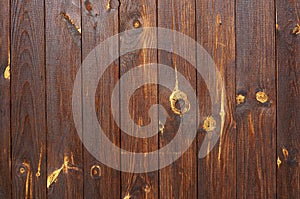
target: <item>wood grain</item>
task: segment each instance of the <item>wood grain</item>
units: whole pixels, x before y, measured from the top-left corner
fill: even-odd
[[[122,0],[120,2],[120,33],[134,28],[151,27],[156,26],[156,1]],[[141,126],[147,125],[151,122],[148,116],[148,111],[151,105],[157,104],[157,86],[145,85],[136,91],[133,96],[128,96],[127,92],[131,85],[131,81],[135,81],[136,77],[132,76],[131,80],[123,85],[120,90],[120,100],[130,100],[129,108],[132,119],[137,124]],[[132,198],[158,198],[158,172],[155,172],[139,174],[127,173],[123,172],[121,179],[121,198],[125,198],[129,196]],[[129,70],[142,64],[152,63],[156,63],[157,59],[157,55],[156,51],[140,50],[126,54],[120,58],[120,78]],[[144,152],[157,150],[158,146],[158,137],[156,136],[146,139],[140,139],[127,135],[126,132],[122,132],[121,137],[121,147],[126,150],[134,152]],[[157,73],[145,71],[143,75],[139,78],[146,79],[144,80],[151,78],[153,81],[157,81]],[[126,45],[126,34],[120,37],[120,42],[120,47],[121,49],[123,44]],[[144,42],[146,38],[141,38],[137,35],[140,40],[134,42]],[[134,127],[129,125],[130,129],[134,132],[135,131]],[[121,130],[124,126],[122,124],[122,120],[127,118],[121,118]],[[143,167],[150,167],[147,164]]]
[[[72,97],[73,85],[76,73],[81,63],[81,35],[79,29],[81,26],[81,1],[46,0],[46,7],[46,74],[47,86],[47,124],[48,128],[47,141],[47,168],[48,176],[64,165],[63,169],[56,180],[48,187],[47,198],[83,198],[83,177],[82,168],[83,164],[82,151],[82,144],[78,136],[74,125],[72,113]]]
[[[83,2],[82,9],[83,30],[82,35],[82,55],[84,60],[90,51],[106,39],[111,36],[118,33],[119,25],[118,15],[119,1],[114,1],[87,0]],[[84,152],[84,198],[90,199],[95,198],[120,198],[120,172],[106,166],[98,161],[85,149]],[[117,82],[119,75],[119,63],[117,59],[104,74],[99,83],[96,95],[96,106],[98,118],[102,128],[105,132],[107,137],[116,145],[120,147],[120,134],[118,126],[115,123],[110,110],[111,106],[111,98],[112,92]],[[91,172],[99,166],[101,170],[101,175],[93,175]],[[115,158],[119,160],[119,157],[108,157],[111,159]],[[101,62],[101,56],[99,56],[99,61]],[[104,147],[99,150],[106,150]]]
[[[281,1],[207,0],[76,0],[1,0],[0,5],[0,172],[0,198],[114,198],[190,198],[267,198],[300,199],[300,140],[299,136],[300,100],[299,84],[300,68],[300,0]],[[218,142],[206,157],[198,160],[198,153],[207,133],[203,126],[204,122],[212,113],[213,103],[203,75],[196,72],[194,66],[182,57],[162,50],[150,49],[137,50],[123,55],[112,63],[100,79],[95,97],[98,120],[110,141],[118,147],[131,152],[142,153],[154,151],[167,145],[177,133],[183,118],[172,111],[169,98],[173,91],[158,85],[167,76],[140,66],[143,74],[136,78],[130,70],[140,65],[159,62],[179,71],[190,83],[197,94],[199,102],[199,122],[197,139],[190,140],[191,146],[177,161],[159,171],[137,174],[133,173],[135,160],[132,161],[132,172],[120,172],[101,163],[83,146],[74,125],[72,109],[72,96],[74,80],[81,63],[95,47],[110,36],[132,29],[143,31],[142,27],[158,27],[156,26],[178,31],[196,40],[212,57],[225,83],[226,98],[225,121],[224,129]],[[126,118],[113,118],[111,104],[113,89],[119,84],[118,80],[126,74],[133,78],[120,86],[120,102],[127,101],[131,119],[136,124],[142,126],[150,124],[149,110],[153,104],[163,105],[169,115],[163,128],[158,122],[158,134],[148,138],[138,138],[128,135],[122,128],[127,125],[133,133],[139,131],[130,122],[122,123]],[[129,41],[126,34],[120,34],[118,46],[120,53],[124,45],[133,45],[150,40],[139,35]],[[150,79],[157,84],[148,84],[138,88],[131,97],[127,92],[137,80],[141,78],[145,81]],[[3,74],[10,65],[10,79]],[[109,159],[122,159],[121,154]],[[120,112],[128,109],[119,105]],[[139,163],[144,169],[150,165]],[[217,82],[215,91],[221,91]],[[159,108],[153,112],[159,116]],[[84,110],[84,104],[77,104]],[[100,172],[95,174],[93,168]],[[216,101],[221,101],[220,95]]]
[[[197,198],[197,148],[196,141],[185,139],[185,142],[190,142],[191,144],[188,150],[175,162],[169,166],[160,170],[160,198]],[[158,27],[166,28],[177,31],[195,39],[195,2],[187,0],[176,0],[172,1],[166,0],[158,0]],[[172,111],[169,99],[172,91],[166,89],[160,86],[159,89],[159,104],[163,105],[167,111],[169,116],[164,126],[164,130],[160,134],[159,146],[162,147],[168,144],[179,130],[178,128],[180,123],[183,122],[180,115],[176,114]],[[158,63],[166,65],[181,73],[189,82],[196,92],[196,69],[184,59],[174,54],[163,51],[158,51]],[[164,74],[159,73],[158,78],[159,83],[166,76]],[[178,90],[185,89],[181,87],[181,82],[178,82]],[[188,55],[192,59],[196,60],[195,55]],[[176,78],[174,72],[174,81]],[[175,46],[180,45],[178,42]],[[173,153],[175,151],[167,151]],[[190,49],[183,49],[187,51]],[[174,82],[174,89],[175,87],[175,80]]]
[[[235,30],[234,28],[235,24],[235,5],[234,1],[226,0],[209,1],[204,0],[202,1],[196,1],[196,12],[197,42],[203,46],[212,57],[218,70],[219,70],[225,84],[225,90],[226,94],[225,103],[226,107],[225,112],[225,118],[224,129],[220,137],[218,142],[210,153],[204,158],[198,160],[198,198],[235,198],[236,196],[236,138],[235,98]],[[206,119],[211,113],[211,101],[210,96],[207,90],[207,86],[200,75],[198,75],[197,82],[198,99],[200,103],[200,129],[198,139],[198,144],[199,150],[202,145],[204,137],[208,135],[203,128],[203,124]],[[221,93],[220,87],[213,89]]]
[[[45,54],[44,43],[44,2],[37,0],[32,1],[14,0],[11,3],[11,96],[11,112],[12,154],[12,198],[46,198],[46,153],[45,149],[46,145],[46,124],[45,91]]]
[[[0,22],[1,26],[0,31],[0,94],[0,155],[0,171],[1,175],[0,180],[0,198],[11,198],[11,150],[10,135],[11,131],[10,124],[10,80],[5,77],[5,72],[7,67],[10,63],[10,6],[10,0],[5,0],[0,2]]]
[[[246,96],[245,102],[237,107],[237,196],[240,198],[276,198],[276,101],[276,74],[275,51],[275,6],[273,1],[246,1],[236,0],[236,57],[237,61],[236,72],[236,93]],[[264,92],[267,96],[258,96],[258,101],[256,96],[258,92]]]
[[[300,114],[299,110],[300,106],[300,90],[299,92],[300,84],[299,78],[300,74],[300,35],[293,32],[300,23],[299,14],[300,16],[300,2],[298,0],[285,2],[281,1],[276,1],[277,27],[277,60],[278,78],[277,82],[278,88],[277,121],[277,157],[282,164],[278,163],[277,174],[277,198],[300,198],[300,141],[299,134],[300,126],[299,122]]]

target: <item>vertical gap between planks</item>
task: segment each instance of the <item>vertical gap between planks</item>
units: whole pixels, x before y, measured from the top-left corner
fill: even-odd
[[[198,134],[197,132],[195,137],[196,143],[196,154],[195,152],[196,160],[196,185],[197,183],[196,188],[197,186],[196,196],[198,199],[199,195],[199,188],[198,190],[199,184],[199,179],[198,181],[199,175],[199,171],[198,173],[199,166],[198,152],[200,148],[198,142]],[[195,0],[195,36],[196,46],[195,50],[196,50],[195,54],[196,61],[195,59],[196,64],[196,68],[198,67],[198,63],[197,56],[198,52],[197,45],[198,44],[197,35],[197,0]],[[200,104],[196,103],[198,107],[196,107],[196,129],[198,133],[198,131],[199,125],[198,120],[199,122],[199,111],[198,113],[199,105]],[[198,72],[196,69],[196,81],[195,90],[196,96],[198,99]]]
[[[118,12],[118,48],[118,80],[117,84],[120,84],[121,72],[121,62],[120,51],[121,53],[120,46],[120,18],[121,18],[120,14],[121,4],[121,0],[117,0],[119,1]],[[121,151],[120,149],[119,160],[120,165],[119,180],[119,198],[122,198],[122,158]],[[119,86],[119,118],[116,118],[120,121],[118,122],[121,122],[121,113],[120,115],[121,109],[121,105],[120,107],[121,101],[121,86]],[[121,140],[122,142],[121,135],[121,127],[118,128],[119,138],[119,142],[120,148],[122,147]]]
[[[47,183],[48,169],[48,158],[47,154],[48,142],[48,122],[47,105],[47,64],[46,66],[47,60],[47,53],[46,48],[47,50],[46,41],[47,43],[46,34],[47,36],[46,31],[46,0],[42,0],[44,1],[44,8],[43,6],[44,12],[44,16],[43,14],[44,20],[44,68],[45,66],[44,70],[45,86],[45,92],[44,90],[45,96],[45,128],[46,126],[45,133],[46,131],[45,140],[45,161],[45,175],[46,175],[44,184],[46,191],[46,198],[48,195]]]
[[[274,35],[275,41],[275,61],[275,76],[276,74],[275,82],[276,86],[275,84],[276,91],[275,89],[276,95],[275,93],[276,99],[276,122],[275,120],[276,126],[276,133],[275,137],[276,141],[276,145],[275,160],[277,160],[278,154],[278,149],[277,151],[278,143],[277,139],[278,135],[278,105],[279,107],[278,100],[278,64],[278,46],[277,39],[278,33],[276,28],[277,20],[277,7],[276,0],[273,0],[274,4],[274,13],[275,23],[273,27],[275,31],[274,30],[275,36]],[[278,169],[276,166],[275,174],[276,179],[275,183],[276,193],[276,199],[277,197],[277,191],[278,186],[277,181],[278,173]]]
[[[84,138],[83,133],[84,135],[83,128],[84,124],[83,115],[83,79],[82,70],[83,70],[81,66],[82,66],[83,58],[83,44],[82,40],[84,31],[83,20],[83,14],[82,16],[83,11],[82,7],[82,3],[85,3],[81,1],[79,1],[80,19],[81,36],[80,39],[80,53],[81,55],[80,66],[79,70],[81,71],[81,78],[80,76],[81,82],[81,119],[81,125],[82,139],[85,139]],[[83,192],[82,195],[84,199],[85,197],[85,176],[85,170],[84,151],[84,147],[83,140],[82,141],[81,149],[82,151],[82,163],[83,161],[82,168],[82,177],[83,179],[82,184],[82,188]]]
[[[277,49],[277,32],[276,28],[277,20],[277,11],[276,0],[273,0],[274,6],[274,22],[273,27],[274,33],[273,31],[274,37],[274,43],[275,63],[275,91],[276,103],[275,112],[276,110],[275,121],[275,142],[276,145],[275,150],[276,150],[274,154],[275,156],[275,160],[277,160],[277,143],[278,125],[277,121],[278,117],[278,79],[278,66]],[[277,174],[278,170],[276,166],[275,173],[275,187],[276,199],[277,197]]]
[[[11,187],[10,193],[12,199],[13,194],[12,190],[13,186],[12,179],[12,158],[12,122],[11,118],[12,118],[11,114],[12,106],[12,99],[11,101],[12,94],[11,96],[12,90],[11,83],[13,78],[12,73],[12,64],[11,60],[12,50],[11,51],[12,47],[11,41],[12,35],[11,29],[12,31],[12,19],[11,21],[12,15],[12,9],[11,11],[12,0],[7,1],[9,2],[8,8],[9,10],[9,22],[8,29],[9,27],[8,34],[8,39],[9,43],[8,44],[10,57],[8,57],[10,60],[10,74],[9,89],[10,91],[9,96],[10,100],[9,105],[9,116],[10,128],[9,132],[10,146],[10,165],[9,163],[10,171],[10,180],[11,184],[10,189]]]
[[[156,0],[156,30],[157,38],[156,42],[157,46],[156,53],[157,73],[156,75],[157,77],[157,87],[156,85],[157,91],[157,104],[159,104],[160,95],[159,88],[159,73],[158,64],[159,58],[158,40],[159,36],[158,35],[158,16],[159,18],[158,10],[159,0]],[[160,175],[161,177],[160,169],[157,171],[158,179],[158,199],[162,198],[160,196],[161,189],[160,188]],[[158,148],[156,149],[160,150],[160,136],[159,123],[159,119],[158,122],[158,144],[157,142]],[[160,168],[160,157],[160,153],[158,153],[158,168]],[[159,118],[159,112],[160,110],[158,106],[157,118]]]
[[[235,62],[234,60],[235,66],[234,65],[235,71],[235,76],[234,74],[235,80],[235,92],[235,99],[237,95],[237,88],[236,90],[237,80],[237,72],[236,74],[237,68],[237,25],[236,21],[237,17],[237,0],[234,0],[234,31],[235,39],[234,37],[235,43]],[[238,143],[237,145],[238,137],[238,130],[237,126],[236,126],[235,130],[235,138],[236,148],[235,152],[236,160],[235,164],[236,170],[236,175],[235,180],[236,180],[235,184],[236,190],[236,199],[238,198],[238,162]],[[235,119],[235,121],[236,125],[237,125],[237,106],[235,104],[235,108],[234,112],[236,116]]]

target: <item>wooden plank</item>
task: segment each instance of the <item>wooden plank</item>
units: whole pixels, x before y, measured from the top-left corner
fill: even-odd
[[[120,2],[120,32],[121,32],[135,28],[150,27],[156,27],[156,1],[122,0]],[[127,92],[137,77],[131,75],[132,79],[130,81],[121,85],[120,94],[120,99],[128,101],[131,99],[130,103],[128,104],[131,116],[133,121],[140,126],[147,125],[151,122],[148,116],[148,111],[151,105],[157,104],[157,85],[146,85],[140,88],[130,97]],[[154,172],[137,174],[123,172],[121,176],[121,194],[122,198],[149,198],[158,198],[158,171]],[[156,63],[157,59],[157,51],[139,50],[125,55],[120,59],[120,78],[129,70],[142,64],[152,63]],[[121,137],[121,147],[127,151],[144,153],[158,149],[158,135],[145,139],[137,138],[127,135],[126,132],[122,132]],[[145,80],[150,79],[157,81],[157,72],[150,72],[145,70],[144,74],[139,77]],[[120,48],[124,48],[124,45],[130,44],[130,40],[126,41],[126,34],[120,37]],[[133,133],[138,131],[132,125],[122,123],[122,120],[131,118],[121,118],[121,126],[122,130],[126,124]],[[145,42],[144,38],[140,38],[137,34],[137,42]],[[146,163],[145,168],[150,167]],[[135,160],[131,161],[134,165]],[[121,107],[121,109],[126,109],[125,107]],[[133,165],[132,167],[133,171],[135,169]],[[121,163],[123,160],[121,155],[121,157]]]
[[[83,30],[82,35],[82,53],[83,59],[98,45],[106,39],[111,36],[118,33],[119,24],[118,15],[118,1],[87,0],[83,2],[82,9]],[[95,158],[85,149],[84,152],[84,197],[89,199],[96,198],[120,198],[120,172],[104,165]],[[115,124],[110,111],[111,105],[111,100],[112,92],[118,80],[119,74],[119,63],[117,59],[110,67],[100,80],[96,94],[96,108],[98,117],[102,128],[105,132],[107,137],[116,145],[120,147],[120,134],[118,126]],[[97,173],[93,174],[93,170],[97,172],[100,168],[101,175]],[[119,157],[108,157],[112,160],[114,158],[119,159]],[[99,56],[99,61],[101,62],[101,56]],[[99,150],[108,150],[103,148]]]
[[[186,140],[183,142],[191,142],[190,148],[183,154],[181,158],[169,166],[160,170],[160,198],[197,198],[197,149],[196,140]],[[158,27],[166,28],[180,32],[194,39],[195,39],[195,1],[185,0],[176,0],[172,1],[166,0],[158,0]],[[176,133],[179,133],[179,125],[182,121],[181,116],[173,112],[170,103],[169,98],[173,91],[160,86],[159,89],[159,104],[163,105],[168,113],[169,117],[168,117],[163,129],[160,133],[159,142],[161,148],[167,145],[174,137]],[[171,67],[186,78],[194,89],[196,94],[196,69],[183,58],[174,54],[164,51],[158,51],[158,63]],[[159,73],[158,80],[160,83],[164,77],[165,79],[165,74]],[[180,81],[178,81],[178,88],[179,90],[183,89]],[[194,55],[186,55],[195,60],[196,51]],[[180,45],[180,43],[176,43],[174,38],[175,46]],[[183,49],[187,52],[191,49]],[[175,74],[174,72],[174,80],[176,79]],[[174,81],[174,90],[176,85]],[[174,153],[174,151],[169,151],[170,153]],[[160,36],[158,42],[160,44]],[[181,145],[176,147],[181,148]],[[163,160],[159,159],[161,163]]]
[[[300,106],[300,90],[299,92],[300,84],[299,80],[300,72],[300,19],[299,17],[300,1],[287,1],[285,2],[276,0],[277,27],[277,45],[278,89],[278,100],[277,109],[278,113],[277,120],[277,153],[278,157],[277,180],[277,198],[300,198],[300,141],[299,132],[300,126],[299,122],[300,114],[299,110]]]
[[[46,0],[46,69],[47,91],[47,124],[48,128],[47,141],[47,170],[48,174],[47,183],[48,190],[47,194],[48,198],[83,198],[83,177],[82,168],[83,164],[82,155],[82,145],[74,125],[72,111],[72,94],[74,81],[77,70],[81,63],[81,8],[79,0],[68,1],[60,0]]]
[[[275,51],[275,6],[273,1],[245,1],[237,0],[236,3],[236,57],[237,61],[236,76],[236,93],[245,96],[245,103],[241,104],[237,107],[237,196],[240,198],[276,198],[276,100],[276,74]]]
[[[235,32],[234,28],[235,22],[234,16],[235,12],[235,5],[234,1],[226,0],[222,0],[212,1],[205,0],[203,1],[196,1],[197,31],[197,40],[208,52],[212,57],[218,70],[219,70],[225,84],[226,97],[225,102],[226,107],[225,112],[225,120],[223,130],[220,135],[219,141],[214,147],[212,151],[204,158],[198,160],[198,198],[236,198],[236,146],[235,117],[235,55]],[[198,144],[199,150],[204,141],[204,137],[209,133],[203,125],[207,118],[211,114],[211,101],[210,94],[207,89],[207,86],[203,80],[203,76],[198,75],[197,81],[198,99],[200,103],[200,132],[198,136]],[[211,90],[221,92],[220,85]]]
[[[11,3],[11,83],[11,110],[12,156],[12,198],[46,198],[46,133],[45,94],[45,66],[44,17],[44,2],[37,0],[30,1],[14,0]]]
[[[10,131],[11,133],[10,124],[10,63],[10,0],[5,0],[0,2],[0,22],[1,26],[0,31],[0,84],[0,129],[0,171],[1,175],[0,180],[0,198],[11,198],[11,154]]]

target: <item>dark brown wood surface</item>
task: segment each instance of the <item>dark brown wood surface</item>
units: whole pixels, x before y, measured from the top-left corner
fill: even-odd
[[[125,199],[138,198],[272,198],[300,199],[300,136],[299,132],[300,114],[299,86],[300,0],[281,1],[207,0],[48,0],[1,0],[0,5],[0,189],[0,198],[121,198]],[[110,65],[99,82],[95,97],[98,120],[106,135],[115,145],[131,152],[150,152],[165,146],[175,137],[182,118],[171,110],[169,97],[173,91],[161,86],[151,84],[140,87],[130,97],[127,92],[135,78],[120,86],[120,100],[128,100],[131,120],[142,126],[150,124],[149,109],[154,104],[161,104],[169,114],[165,126],[158,123],[157,135],[149,138],[136,138],[127,134],[118,125],[111,111],[111,95],[120,78],[134,68],[142,64],[155,63],[165,64],[183,74],[198,95],[200,113],[196,139],[192,140],[189,149],[174,163],[158,171],[143,173],[120,172],[101,163],[84,147],[77,133],[73,119],[72,106],[72,96],[74,80],[81,63],[96,46],[109,37],[126,30],[157,26],[178,31],[196,40],[212,57],[225,83],[226,97],[224,103],[221,96],[217,96],[217,101],[226,104],[225,126],[216,145],[206,157],[199,159],[198,154],[205,137],[210,134],[204,124],[212,113],[211,97],[203,76],[196,71],[191,64],[178,55],[155,49],[146,49],[134,51],[122,56]],[[157,71],[141,75],[144,80],[151,79],[158,84],[166,76]],[[128,42],[125,35],[120,35],[120,46],[144,42],[149,39],[137,36],[135,41]],[[217,82],[216,92],[222,87]],[[110,159],[123,158],[119,155]],[[134,125],[128,126],[135,131]]]
[[[46,17],[46,72],[47,94],[47,178],[47,198],[83,198],[83,172],[82,167],[83,163],[82,148],[82,144],[77,134],[73,120],[72,109],[72,95],[74,79],[81,62],[81,34],[79,29],[81,26],[81,8],[79,0],[74,1],[52,0],[45,1]]]
[[[5,0],[0,2],[0,22],[1,26],[0,31],[0,89],[0,171],[1,175],[0,180],[0,198],[10,198],[11,194],[11,144],[10,139],[11,135],[10,120],[10,76],[7,76],[10,74],[8,70],[10,69],[10,22],[10,0]]]
[[[43,20],[44,12],[44,1],[29,1],[17,0],[11,2],[11,24],[13,28],[11,30],[11,116],[12,172],[12,198],[46,198],[46,112],[45,105],[45,52],[44,21],[39,19],[39,15]]]
[[[196,10],[197,16],[196,20],[197,34],[197,40],[213,58],[216,65],[225,84],[226,97],[224,103],[226,113],[224,125],[224,131],[221,133],[219,141],[212,151],[204,158],[198,160],[198,198],[235,198],[236,194],[236,186],[231,186],[236,184],[236,146],[236,125],[235,110],[236,106],[235,97],[235,27],[235,6],[234,1],[228,0],[218,0],[213,2],[204,0],[205,1],[196,1]],[[198,149],[202,146],[204,136],[207,136],[202,124],[211,113],[209,108],[211,101],[206,85],[201,76],[198,76],[197,83],[198,99],[200,102],[200,132],[198,138]],[[215,89],[222,93],[220,85]],[[218,100],[223,101],[220,97]]]
[[[300,129],[300,125],[299,121],[300,117],[300,89],[299,91],[300,83],[300,34],[300,17],[300,2],[296,0],[287,2],[281,1],[276,1],[277,15],[277,41],[277,45],[278,89],[278,100],[277,109],[278,113],[277,122],[277,156],[278,160],[277,175],[277,198],[299,198],[300,186],[300,138],[299,133]]]
[[[107,2],[96,0],[88,0],[83,2],[82,7],[82,60],[84,60],[89,53],[98,45],[106,39],[118,33],[119,27],[119,10],[118,12],[119,5],[118,1]],[[120,198],[120,172],[110,168],[98,161],[84,148],[84,197],[88,199],[97,198]],[[98,114],[98,118],[101,125],[106,134],[113,143],[120,146],[120,139],[119,130],[110,114],[111,100],[106,96],[111,96],[113,89],[116,85],[119,75],[119,63],[117,59],[110,67],[101,79],[98,85],[98,88],[96,94],[96,106]],[[112,159],[120,157],[108,157]],[[101,62],[101,56],[98,61]],[[105,150],[105,148],[101,148],[100,150]],[[97,171],[102,173],[93,173]],[[106,83],[110,81],[110,85]],[[102,106],[104,104],[107,106]]]
[[[160,191],[159,198],[197,198],[197,146],[195,141],[189,140],[192,143],[190,147],[183,155],[183,156],[171,165],[160,170],[159,175],[160,173],[159,179]],[[186,0],[176,0],[172,1],[164,0],[158,0],[158,27],[171,29],[183,33],[191,38],[195,40],[196,35],[195,32],[195,2]],[[179,130],[178,128],[180,123],[183,120],[181,115],[174,113],[170,105],[169,97],[173,91],[160,87],[159,92],[159,104],[163,105],[168,113],[167,121],[163,128],[159,133],[159,139],[160,149],[168,144]],[[158,57],[158,63],[166,65],[173,68],[177,73],[181,73],[189,81],[195,92],[196,92],[196,69],[184,59],[177,55],[165,51],[159,50]],[[177,86],[179,90],[183,90],[181,83],[174,72],[173,82],[174,80],[174,89]],[[176,42],[174,35],[170,35],[174,43],[174,48],[179,48],[180,42]],[[158,84],[165,78],[165,74],[159,72],[158,79]],[[192,59],[196,60],[195,53],[194,55],[187,55]],[[158,43],[162,42],[159,36]],[[185,49],[187,53],[191,49]],[[176,77],[178,81],[178,85],[176,83]],[[168,151],[168,153],[172,153],[174,151]]]
[[[245,96],[245,102],[237,106],[237,183],[237,196],[241,198],[276,198],[276,105],[277,101],[276,88],[276,68],[275,45],[275,7],[274,2],[268,1],[243,1],[237,0],[236,5],[236,94],[241,96]]]
[[[156,6],[157,8],[156,1],[124,0],[120,0],[120,32],[122,32],[135,28],[151,27],[156,26]],[[140,126],[148,125],[151,121],[149,120],[148,113],[151,104],[157,104],[157,90],[156,86],[146,85],[138,89],[135,93],[133,97],[128,95],[127,91],[132,85],[131,81],[135,81],[135,78],[132,78],[120,88],[120,100],[127,100],[131,103],[128,104],[130,113],[133,121]],[[159,186],[158,171],[144,174],[137,174],[122,172],[121,177],[121,198],[159,198]],[[127,71],[130,75],[130,69],[142,65],[150,63],[156,63],[157,59],[157,52],[145,49],[144,49],[127,53],[120,58],[120,76],[124,75]],[[157,150],[158,146],[158,135],[150,138],[140,139],[128,135],[122,131],[121,138],[121,147],[126,150],[138,153]],[[146,80],[151,79],[155,82],[157,82],[157,72],[147,72],[145,71],[141,77]],[[124,48],[129,43],[126,40],[126,34],[120,35],[120,48]],[[122,123],[122,120],[127,118],[120,118],[121,125],[121,129],[124,129],[125,124],[133,132],[138,132],[134,126],[130,124]],[[133,42],[144,42],[144,38],[139,35],[136,35],[137,40]],[[134,164],[137,160],[132,158],[133,162],[132,169],[135,169]],[[119,108],[126,110],[125,106]],[[145,164],[144,167],[149,167],[150,165]],[[121,165],[123,163],[122,156],[121,157]]]

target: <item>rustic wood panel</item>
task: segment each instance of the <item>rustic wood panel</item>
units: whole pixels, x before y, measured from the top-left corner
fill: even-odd
[[[79,0],[68,1],[60,0],[46,0],[46,69],[47,91],[47,124],[48,128],[47,141],[47,168],[48,176],[47,185],[48,189],[47,198],[83,198],[83,178],[82,167],[83,163],[82,152],[82,145],[75,128],[72,115],[72,93],[75,76],[81,62],[81,12]]]
[[[197,198],[300,198],[299,128],[300,108],[299,94],[300,0],[281,1],[205,0],[158,0],[154,1],[124,0],[29,0],[1,0],[0,5],[0,172],[0,198]],[[84,148],[75,128],[72,112],[72,94],[75,77],[81,63],[93,48],[112,35],[132,29],[138,30],[149,26],[154,27],[158,26],[178,31],[194,39],[204,47],[212,57],[225,83],[226,99],[226,110],[225,125],[218,143],[206,157],[198,160],[198,152],[208,133],[204,123],[212,113],[213,102],[203,76],[197,72],[190,63],[180,56],[160,50],[143,49],[128,53],[112,63],[99,81],[95,97],[98,119],[107,136],[115,145],[131,152],[150,152],[166,146],[176,135],[183,118],[172,111],[169,98],[172,92],[164,87],[152,84],[142,86],[130,97],[127,92],[137,77],[120,86],[120,100],[129,101],[130,118],[137,124],[143,126],[151,123],[148,111],[153,104],[162,104],[167,111],[168,117],[165,125],[158,124],[158,134],[149,138],[136,138],[121,131],[126,118],[121,117],[119,122],[112,116],[111,103],[112,92],[121,77],[139,65],[158,62],[173,68],[185,76],[197,93],[200,107],[198,132],[197,137],[183,156],[171,165],[156,172],[138,174],[122,172],[109,168],[97,160]],[[139,78],[150,79],[158,83],[167,76],[158,72],[148,72],[145,67],[143,73]],[[120,45],[129,45],[150,40],[139,35],[130,42],[124,34],[119,37]],[[220,82],[217,81],[215,90],[220,91]],[[138,132],[132,124],[131,131]],[[223,102],[221,96],[217,96],[217,100]],[[107,158],[118,159],[123,156]]]
[[[277,1],[276,2],[277,28],[277,53],[278,81],[278,100],[277,109],[278,113],[277,122],[277,153],[278,157],[277,180],[277,198],[300,198],[300,139],[299,134],[300,126],[299,122],[300,114],[299,110],[300,108],[300,81],[299,77],[300,75],[300,21],[299,17],[300,13],[300,2],[296,0],[294,1]]]
[[[45,68],[44,16],[44,2],[37,0],[32,1],[14,0],[11,3],[11,96],[11,118],[12,148],[12,198],[46,198],[46,193],[46,124],[45,91]]]
[[[134,28],[138,29],[143,27],[156,26],[156,1],[122,0],[120,2],[120,33]],[[151,105],[157,104],[157,86],[145,85],[136,91],[133,96],[128,96],[127,92],[131,86],[131,82],[127,82],[120,88],[120,100],[130,100],[129,108],[131,116],[135,123],[141,126],[147,125],[151,122],[148,116],[148,111]],[[155,172],[139,174],[127,173],[123,172],[121,178],[121,193],[122,198],[149,198],[158,198],[158,172]],[[125,55],[120,59],[120,77],[125,74],[129,70],[142,64],[152,63],[156,63],[157,59],[157,55],[156,51],[138,50],[139,51],[132,52]],[[145,139],[140,139],[127,135],[126,132],[122,132],[121,137],[121,147],[126,150],[134,152],[144,152],[157,150],[158,146],[158,137],[156,136]],[[153,81],[157,81],[157,72],[146,72],[139,78],[148,79],[152,79]],[[131,41],[126,41],[126,34],[120,37],[120,49]],[[137,41],[133,42],[144,42],[144,38],[137,35]],[[133,126],[129,126],[133,133],[137,130]],[[121,118],[121,129],[123,129],[122,120],[127,118]],[[129,81],[135,81],[134,77]],[[145,167],[149,167],[149,165],[144,165]],[[132,163],[136,163],[134,159]]]
[[[90,51],[106,39],[111,36],[118,33],[119,26],[118,13],[119,4],[118,1],[87,0],[83,2],[82,8],[82,18],[83,24],[82,31],[82,53],[83,59],[87,56]],[[85,148],[84,153],[84,198],[90,199],[95,198],[120,198],[120,172],[110,168],[97,161]],[[112,115],[110,111],[111,107],[111,97],[113,89],[116,85],[119,75],[119,63],[117,59],[105,73],[98,85],[98,89],[96,93],[96,106],[98,113],[98,117],[102,127],[108,137],[115,145],[120,146],[120,140],[119,129],[113,121]],[[101,175],[100,173],[93,173],[100,168]],[[119,160],[119,157],[108,157],[111,159],[115,158]],[[99,61],[101,62],[101,56],[99,56]],[[105,147],[99,150],[106,150]]]
[[[196,9],[197,17],[196,21],[197,33],[197,40],[208,52],[212,57],[218,70],[219,70],[225,84],[225,89],[226,97],[224,102],[226,107],[225,111],[226,115],[223,130],[218,143],[206,157],[198,160],[198,198],[236,198],[236,150],[235,109],[236,104],[235,101],[235,33],[234,25],[235,27],[235,2],[230,0],[225,0],[210,1],[204,0],[202,1],[196,1]],[[198,144],[199,150],[202,145],[204,136],[208,136],[206,130],[203,125],[210,113],[211,99],[206,87],[207,86],[200,75],[197,79],[197,87],[200,105],[200,129],[198,139]],[[221,92],[220,85],[218,85],[214,90]],[[220,97],[218,100],[222,100]]]
[[[275,6],[273,1],[246,1],[236,0],[236,58],[237,62],[236,71],[236,91],[238,95],[245,97],[245,102],[241,104],[237,107],[237,196],[240,198],[276,198],[276,100],[276,74],[275,51]]]
[[[185,152],[181,158],[169,166],[160,170],[160,186],[160,198],[197,198],[197,148],[196,141],[186,139],[184,142],[190,142],[192,143],[189,149]],[[195,2],[187,0],[177,0],[173,1],[165,0],[158,0],[158,27],[166,28],[180,32],[194,39],[195,39]],[[160,86],[159,89],[159,104],[163,104],[168,113],[169,117],[160,133],[159,141],[160,147],[162,147],[168,144],[179,130],[179,125],[183,120],[181,116],[173,112],[171,106],[169,99],[170,96],[173,91],[168,90]],[[194,89],[196,94],[196,69],[183,58],[171,53],[163,51],[158,51],[158,63],[166,65],[173,68],[179,73],[183,74],[190,84]],[[166,76],[164,74],[159,73],[158,78],[159,83]],[[185,92],[181,85],[181,82],[178,81],[178,89]],[[174,44],[174,48],[181,43],[185,41],[180,41]],[[196,60],[195,55],[186,55],[192,57],[190,58]],[[177,78],[175,72],[174,74],[174,80]],[[191,49],[183,49],[187,52]],[[175,81],[174,82],[174,90],[176,85]],[[158,43],[161,42],[159,36]],[[175,151],[167,151],[171,153]],[[173,38],[175,43],[175,38]]]
[[[0,198],[11,198],[11,151],[10,134],[11,130],[10,125],[10,75],[10,39],[10,0],[5,0],[0,2],[0,22],[1,26],[0,31],[0,89],[0,149],[0,171],[1,175],[0,180]]]

